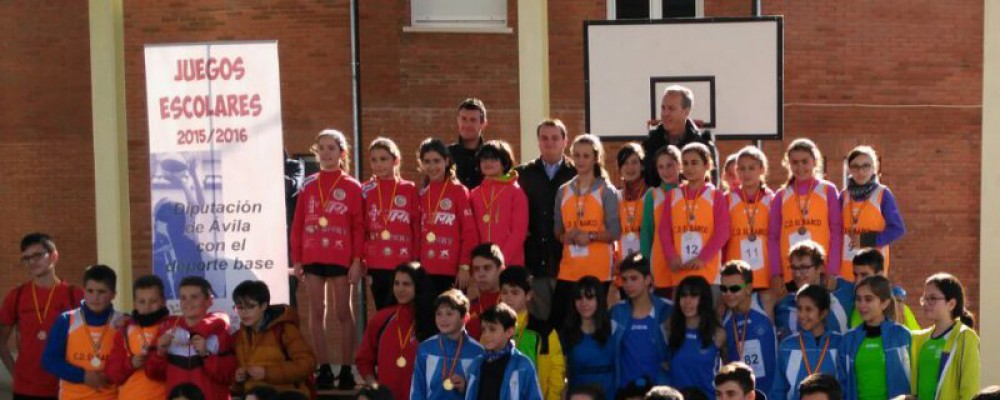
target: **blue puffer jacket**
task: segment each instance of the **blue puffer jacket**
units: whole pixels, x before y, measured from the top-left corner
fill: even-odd
[[[509,361],[504,372],[499,398],[505,400],[542,400],[542,395],[538,379],[538,375],[530,359],[523,353],[512,347]],[[481,381],[482,366],[485,361],[485,355],[480,355],[473,362],[469,369],[468,387],[465,396],[465,400],[476,400],[478,396],[479,385]]]

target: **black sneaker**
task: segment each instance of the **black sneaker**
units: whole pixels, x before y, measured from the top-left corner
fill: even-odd
[[[331,368],[328,364],[324,364],[318,369],[316,379],[316,385],[318,389],[333,389],[334,385],[334,376]]]
[[[338,381],[337,388],[341,390],[354,390],[356,387],[356,383],[353,372],[349,366],[342,366],[338,375]]]

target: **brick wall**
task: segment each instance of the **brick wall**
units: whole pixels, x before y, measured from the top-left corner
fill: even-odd
[[[4,267],[0,269],[0,294],[30,278],[19,262],[19,244],[24,233],[43,231],[53,235],[62,258],[57,268],[59,277],[78,284],[84,267],[95,262],[96,254],[92,139],[88,11],[86,2],[38,1],[0,2],[0,43],[3,53],[0,59],[0,129],[3,139],[0,144],[0,193],[3,197],[0,218],[5,227],[0,232],[0,252]]]

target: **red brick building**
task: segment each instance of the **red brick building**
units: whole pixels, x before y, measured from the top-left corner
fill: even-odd
[[[763,144],[771,162],[770,186],[778,186],[787,177],[779,162],[783,147],[792,139],[805,136],[815,140],[828,158],[826,167],[831,180],[841,183],[841,159],[854,145],[872,144],[882,155],[882,179],[896,194],[909,232],[893,249],[894,277],[909,289],[911,306],[916,306],[924,277],[939,270],[951,271],[969,286],[972,299],[978,299],[983,57],[983,1],[915,2],[899,0],[817,2],[778,0],[762,2],[763,15],[784,15],[785,141]],[[61,277],[78,280],[85,265],[96,262],[93,149],[91,114],[91,68],[87,2],[43,1],[0,2],[0,39],[5,54],[0,59],[0,133],[0,191],[6,201],[0,215],[6,226],[0,237],[9,268],[0,271],[0,293],[26,278],[17,262],[17,243],[23,233],[40,230],[54,234],[62,254]],[[325,127],[353,130],[350,4],[348,0],[304,1],[254,0],[161,1],[131,0],[124,2],[124,67],[131,217],[131,256],[135,276],[148,272],[150,255],[148,170],[143,45],[154,43],[266,39],[279,41],[286,149],[305,154],[314,134]],[[361,136],[363,145],[378,135],[392,136],[403,148],[405,176],[415,179],[415,146],[428,135],[455,140],[455,107],[464,97],[483,98],[489,110],[488,137],[508,140],[519,154],[522,143],[518,0],[505,1],[506,21],[483,32],[443,32],[414,28],[411,0],[362,0],[359,7]],[[583,20],[608,18],[608,7],[604,0],[547,0],[547,47],[549,115],[563,119],[573,135],[584,128]],[[750,1],[702,0],[703,16],[750,16]],[[720,152],[725,156],[748,142],[722,142]],[[621,143],[612,143],[608,154],[614,154]]]

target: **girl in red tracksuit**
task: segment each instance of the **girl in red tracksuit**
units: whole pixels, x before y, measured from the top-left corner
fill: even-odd
[[[456,180],[452,160],[446,144],[441,140],[434,138],[428,138],[421,143],[418,154],[422,172],[426,175],[425,185],[421,190],[419,199],[421,230],[415,241],[419,243],[419,259],[433,285],[434,294],[437,295],[454,286],[464,291],[467,287],[470,277],[470,255],[473,248],[479,241],[477,228],[470,203],[468,189]]]
[[[389,388],[395,399],[409,399],[416,351],[418,344],[436,333],[433,304],[437,296],[426,286],[431,283],[426,277],[426,271],[419,263],[410,262],[399,265],[394,271],[392,294],[389,305],[379,311],[368,323],[356,358],[356,363],[361,374],[369,386],[376,383]]]
[[[514,158],[509,144],[499,140],[491,140],[484,144],[476,154],[476,161],[484,177],[483,183],[471,191],[470,198],[479,233],[479,242],[497,244],[500,248],[507,266],[524,266],[523,244],[526,238],[528,223],[528,211],[527,198],[517,181],[517,173],[513,170]]]
[[[393,281],[393,268],[397,265],[417,259],[418,245],[415,240],[420,232],[420,226],[417,189],[414,183],[400,178],[401,154],[397,145],[390,138],[378,137],[369,145],[369,155],[373,177],[361,187],[364,203],[364,224],[365,230],[364,263],[371,280],[372,293],[377,310],[382,309],[390,300]]]
[[[360,184],[348,172],[350,149],[345,136],[339,131],[328,129],[319,133],[311,150],[319,161],[321,171],[306,178],[298,199],[291,232],[291,253],[294,270],[305,282],[309,303],[309,325],[315,353],[320,364],[317,386],[325,388],[332,386],[334,378],[326,349],[325,314],[326,305],[324,298],[327,282],[332,280],[334,286],[336,313],[342,331],[341,352],[343,361],[352,359],[355,340],[355,321],[351,306],[352,285],[357,283],[364,274],[361,263],[364,245],[363,208]],[[354,388],[353,375],[349,366],[344,364],[340,371],[340,386]]]

